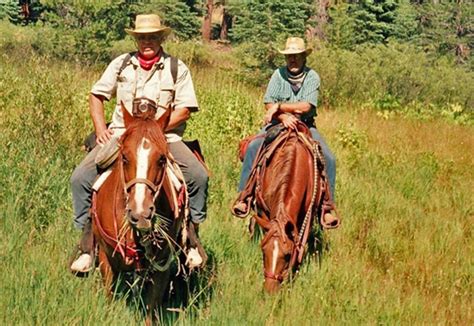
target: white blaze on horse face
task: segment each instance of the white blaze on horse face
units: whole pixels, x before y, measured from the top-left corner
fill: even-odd
[[[140,178],[145,179],[147,178],[148,166],[148,160],[151,148],[149,144],[149,140],[144,137],[137,151],[137,165],[136,178]],[[144,203],[145,197],[146,185],[142,183],[138,183],[135,187],[135,201],[137,212],[135,213],[139,214],[144,211]]]
[[[273,245],[274,244],[273,252],[272,263],[272,273],[275,273],[277,261],[279,250],[278,246],[278,242],[275,238]]]

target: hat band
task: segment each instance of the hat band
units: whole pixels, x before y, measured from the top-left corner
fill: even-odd
[[[289,50],[302,51],[305,51],[305,49],[303,48],[290,47],[285,50]]]

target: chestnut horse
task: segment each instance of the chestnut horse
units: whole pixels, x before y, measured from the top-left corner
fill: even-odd
[[[98,191],[93,193],[92,217],[93,232],[98,245],[99,266],[108,294],[112,295],[114,286],[120,273],[134,271],[143,281],[142,295],[147,312],[147,324],[152,323],[156,316],[155,311],[161,304],[170,276],[169,267],[182,241],[179,236],[184,226],[185,205],[179,203],[185,195],[185,186],[181,186],[181,191],[175,190],[167,169],[170,159],[166,139],[163,131],[169,122],[169,110],[158,120],[154,119],[154,111],[139,117],[133,117],[123,108],[126,130],[120,140],[120,150],[111,172]]]
[[[297,269],[302,261],[307,241],[312,229],[313,223],[318,223],[326,211],[334,210],[334,206],[330,199],[328,183],[324,168],[324,158],[319,144],[312,140],[307,127],[303,124],[298,124],[297,130],[283,130],[280,135],[267,146],[261,149],[253,172],[254,176],[255,197],[253,210],[257,213],[254,217],[256,221],[264,231],[264,236],[261,242],[265,277],[264,288],[268,293],[273,293],[279,290],[282,282],[286,279],[291,271]],[[314,216],[318,218],[315,222]]]

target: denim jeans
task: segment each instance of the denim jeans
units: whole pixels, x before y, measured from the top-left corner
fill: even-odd
[[[207,210],[208,177],[207,172],[191,151],[181,140],[177,142],[168,143],[169,149],[174,158],[180,167],[185,179],[189,196],[189,201],[191,220],[195,223],[201,223],[206,219]],[[70,180],[72,193],[74,216],[74,224],[76,228],[83,229],[90,217],[89,209],[91,205],[92,189],[93,184],[99,174],[95,162],[96,157],[100,147],[96,146],[75,169]]]
[[[324,157],[326,161],[326,169],[328,176],[330,187],[331,192],[333,200],[335,201],[335,193],[336,171],[336,160],[334,155],[329,148],[323,138],[315,127],[311,127],[310,130],[313,139],[319,142],[321,146]],[[258,151],[264,141],[264,137],[259,137],[252,140],[248,146],[247,151],[244,158],[238,190],[240,192],[244,189],[250,175],[252,167]],[[267,126],[266,126],[259,131],[258,135],[265,134]]]

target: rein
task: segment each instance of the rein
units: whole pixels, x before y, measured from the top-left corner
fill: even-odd
[[[317,165],[318,159],[321,159],[321,154],[317,143],[313,143],[312,146],[313,157],[314,175],[313,189],[310,204],[307,211],[299,232],[298,237],[293,250],[290,262],[290,267],[293,267],[296,263],[301,264],[303,258],[304,248],[308,238],[312,219],[314,215],[313,212],[313,208],[317,198],[321,198],[322,187],[321,187],[319,171]]]

